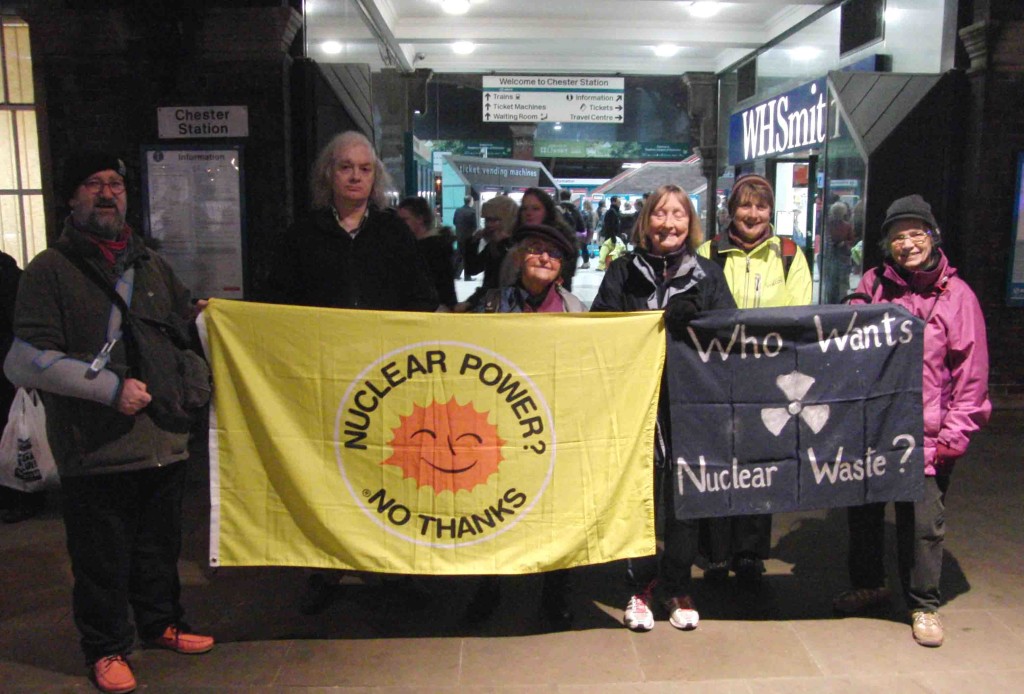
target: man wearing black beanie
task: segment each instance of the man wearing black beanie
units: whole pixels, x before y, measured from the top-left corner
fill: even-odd
[[[181,546],[181,503],[185,483],[188,434],[193,416],[209,397],[209,371],[200,357],[189,348],[188,324],[195,319],[189,293],[163,259],[147,247],[125,222],[127,202],[125,161],[107,152],[89,152],[74,156],[65,164],[64,189],[70,210],[57,244],[36,256],[24,271],[15,309],[13,345],[4,364],[5,373],[14,384],[41,391],[47,409],[47,435],[61,476],[63,514],[74,579],[73,613],[91,678],[101,691],[120,694],[134,690],[137,684],[127,659],[137,633],[148,644],[188,655],[212,650],[214,638],[193,633],[183,620],[177,564]]]

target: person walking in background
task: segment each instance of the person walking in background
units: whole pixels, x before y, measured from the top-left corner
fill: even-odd
[[[700,246],[698,253],[723,268],[733,298],[739,308],[761,308],[810,305],[812,291],[811,274],[804,255],[791,239],[778,237],[773,229],[774,193],[769,182],[761,176],[749,174],[737,179],[727,201],[729,224],[722,232]],[[707,551],[709,563],[704,575],[708,581],[724,581],[731,567],[742,587],[750,589],[759,587],[771,546],[771,514],[754,514],[724,518],[714,518],[707,521],[709,540]]]
[[[464,205],[456,210],[453,217],[453,223],[455,227],[457,244],[458,267],[462,269],[464,279],[468,281],[473,278],[465,264],[465,250],[472,242],[473,236],[478,228],[478,221],[476,211],[473,205],[473,197],[467,194],[464,198]]]
[[[407,197],[400,202],[397,209],[398,216],[405,222],[417,240],[417,245],[435,289],[440,302],[445,307],[450,310],[457,302],[452,269],[452,259],[454,251],[451,238],[447,238],[441,235],[434,225],[434,215],[428,202],[423,197]]]
[[[881,229],[885,258],[882,265],[865,273],[850,303],[888,302],[901,306],[925,322],[922,388],[924,432],[925,497],[920,502],[896,502],[896,527],[899,577],[910,613],[913,638],[922,646],[937,647],[944,642],[944,628],[938,613],[945,530],[945,498],[955,463],[967,452],[972,435],[987,423],[992,410],[988,392],[988,356],[986,327],[978,299],[941,250],[941,234],[929,204],[918,194],[896,199],[889,207]],[[884,550],[885,546],[884,503],[848,508],[850,578],[853,587],[834,599],[835,611],[852,615],[889,601],[891,593],[885,584]]]
[[[571,203],[571,191],[562,189],[559,193],[559,207],[563,213],[564,219],[574,232],[576,243],[579,249],[579,254],[581,261],[581,268],[589,268],[589,252],[587,246],[589,239],[589,233],[583,215],[575,204]]]
[[[48,437],[61,479],[62,509],[74,580],[73,613],[91,678],[101,691],[121,694],[137,688],[129,660],[136,631],[143,642],[183,654],[202,654],[214,648],[214,638],[194,633],[183,619],[177,562],[181,551],[182,507],[192,413],[209,399],[209,372],[201,358],[183,347],[194,312],[188,292],[165,261],[126,225],[126,166],[115,154],[89,151],[72,158],[65,166],[64,191],[71,209],[57,244],[36,256],[23,274],[15,311],[14,343],[5,361],[5,373],[15,385],[40,389],[46,407]],[[206,380],[205,393],[186,387]]]
[[[606,234],[602,231],[603,240],[599,248],[597,267],[598,271],[605,271],[611,263],[626,254],[627,248],[617,233]]]
[[[488,289],[494,289],[507,284],[513,279],[513,271],[506,261],[508,252],[513,244],[511,237],[517,222],[519,207],[513,199],[504,195],[497,195],[484,202],[481,208],[484,226],[474,234],[465,250],[464,257],[467,273],[474,275],[483,272],[482,284],[467,300],[458,304],[455,309],[457,313],[474,310],[478,301]],[[481,240],[485,245],[481,249]]]
[[[664,310],[666,327],[677,340],[681,336],[690,317],[701,310],[736,308],[721,268],[696,254],[702,234],[699,218],[686,191],[675,185],[664,185],[652,194],[638,222],[635,249],[608,267],[590,311],[620,312],[644,310]],[[644,587],[631,597],[624,612],[623,622],[630,630],[649,631],[654,627],[654,607],[658,602],[665,608],[671,625],[687,631],[698,626],[699,614],[690,595],[691,571],[698,552],[699,520],[678,520],[674,513],[673,486],[675,458],[671,451],[671,426],[686,426],[687,422],[672,422],[668,410],[668,398],[664,392],[660,400],[655,437],[654,465],[656,518],[662,515],[664,524],[664,547],[657,555],[630,560],[633,578]]]
[[[533,187],[525,190],[521,199],[517,224],[517,229],[525,225],[535,226],[542,225],[554,228],[564,235],[569,242],[575,246],[576,242],[575,232],[567,223],[552,198],[543,189]],[[576,266],[575,262],[562,263],[561,271],[563,283],[566,289],[571,291],[573,277],[575,273]]]
[[[582,212],[587,232],[587,242],[588,244],[594,241],[598,225],[598,218],[594,208],[593,203],[589,200],[584,200]]]
[[[826,263],[824,303],[839,304],[850,292],[850,278],[852,267],[852,249],[858,240],[850,219],[850,208],[844,201],[837,201],[829,207],[828,212],[826,254],[825,252]]]
[[[627,238],[623,238],[622,221],[620,210],[620,200],[618,196],[612,196],[609,200],[609,206],[603,217],[602,224],[602,234],[605,239],[610,235],[614,235],[622,239],[626,243],[630,242]]]

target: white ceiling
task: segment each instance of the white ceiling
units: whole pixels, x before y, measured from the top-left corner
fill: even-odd
[[[369,64],[374,71],[386,66],[402,69],[427,68],[439,73],[464,72],[610,74],[677,74],[696,71],[720,71],[833,0],[741,0],[717,3],[720,11],[711,19],[691,16],[690,2],[675,0],[471,0],[469,11],[459,17],[444,13],[440,0],[305,0],[307,55],[320,62]],[[666,42],[680,47],[673,58],[656,57],[653,48]],[[478,44],[471,55],[456,55],[450,45],[459,40]],[[342,51],[331,56],[322,50],[325,41],[339,42]]]

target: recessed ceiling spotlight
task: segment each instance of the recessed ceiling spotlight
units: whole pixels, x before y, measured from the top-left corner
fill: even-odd
[[[717,2],[706,0],[697,1],[689,3],[688,11],[692,16],[700,18],[708,18],[717,14],[721,10],[721,5]]]
[[[896,7],[889,7],[887,6],[884,11],[884,21],[894,23],[899,21],[902,17],[905,11]]]
[[[474,52],[477,44],[467,41],[459,41],[452,44],[451,45],[453,52],[459,55],[468,55]]]
[[[441,0],[440,3],[444,12],[454,15],[459,15],[467,13],[470,7],[470,0]]]
[[[667,58],[675,56],[679,51],[679,47],[673,44],[661,44],[652,48],[654,53],[659,57]]]
[[[323,52],[329,55],[336,55],[342,53],[344,45],[337,41],[329,40],[320,44],[320,47]]]
[[[813,60],[819,57],[822,52],[819,48],[812,46],[799,46],[788,50],[788,54],[792,60],[804,62]]]

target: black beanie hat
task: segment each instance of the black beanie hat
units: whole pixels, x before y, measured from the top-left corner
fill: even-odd
[[[896,200],[888,207],[881,231],[883,237],[887,236],[889,226],[896,221],[904,219],[917,219],[923,221],[933,230],[937,231],[938,227],[930,205],[921,195],[914,194]]]
[[[96,173],[107,170],[112,170],[125,178],[127,174],[127,169],[123,159],[114,154],[97,151],[86,151],[73,154],[66,162],[64,168],[63,187],[64,199],[69,200],[73,198],[77,189],[85,179]]]

